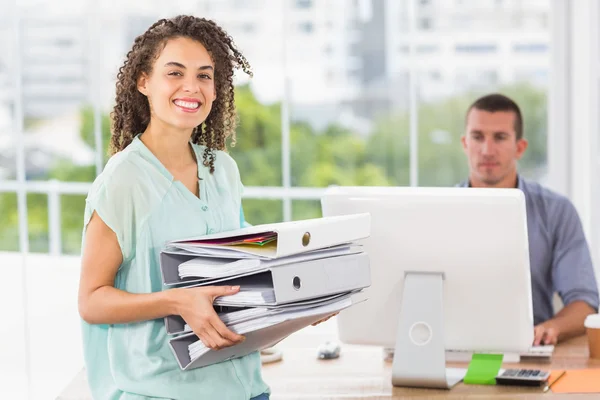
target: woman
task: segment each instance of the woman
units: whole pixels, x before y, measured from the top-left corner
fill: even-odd
[[[226,33],[212,21],[188,16],[179,16],[172,19],[162,19],[137,38],[118,74],[111,143],[112,156],[92,187],[86,201],[81,277],[79,291],[79,309],[83,322],[84,353],[90,387],[95,399],[268,399],[268,387],[262,380],[258,353],[191,371],[181,371],[170,349],[162,318],[168,315],[181,315],[208,348],[217,349],[240,343],[244,338],[229,330],[218,317],[212,306],[215,297],[234,294],[240,289],[236,287],[210,287],[162,290],[158,253],[167,240],[240,228],[242,186],[236,163],[225,151],[227,138],[235,139],[236,115],[234,105],[233,71],[238,67],[251,76],[250,66]]]

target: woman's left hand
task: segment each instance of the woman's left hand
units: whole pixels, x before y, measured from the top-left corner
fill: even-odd
[[[339,314],[339,312],[337,312],[333,314],[316,322],[311,325],[314,326],[315,326],[326,321],[335,316]]]

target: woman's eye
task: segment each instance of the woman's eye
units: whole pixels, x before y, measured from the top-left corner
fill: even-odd
[[[169,72],[168,75],[173,76],[181,76],[181,73],[177,71],[172,71],[174,72]]]

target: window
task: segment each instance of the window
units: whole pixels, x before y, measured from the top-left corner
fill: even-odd
[[[67,48],[75,45],[76,44],[72,38],[57,38],[55,41],[56,45],[60,47]]]
[[[430,18],[420,18],[418,22],[418,26],[420,30],[431,30],[432,28],[432,22]]]
[[[361,77],[361,70],[357,69],[352,69],[348,71],[348,77],[352,80],[359,80]]]
[[[363,49],[361,43],[359,43],[353,42],[355,43],[350,43],[348,47],[348,53],[350,57],[361,57],[363,54]]]
[[[459,44],[455,46],[456,53],[471,53],[475,54],[492,53],[497,51],[497,46],[493,44]]]
[[[528,81],[543,99],[548,81],[544,67],[534,67],[534,72],[519,72],[516,66],[509,66],[509,74],[477,67],[489,55],[497,52],[507,32],[518,33],[518,26],[497,26],[497,42],[467,41],[450,36],[445,38],[456,51],[452,54],[443,54],[441,42],[413,43],[400,31],[384,31],[385,35],[393,35],[394,40],[385,40],[390,46],[365,45],[360,39],[380,36],[387,9],[374,7],[369,23],[359,25],[354,17],[360,10],[360,2],[331,2],[331,15],[345,15],[346,20],[333,24],[330,20],[328,34],[333,41],[346,36],[346,26],[352,26],[359,36],[346,50],[355,62],[335,58],[336,50],[332,44],[296,53],[289,51],[288,71],[283,72],[282,61],[274,61],[272,48],[280,48],[283,35],[274,34],[257,41],[249,41],[240,46],[251,62],[257,75],[250,86],[240,86],[238,97],[252,99],[249,103],[272,110],[270,103],[261,104],[257,99],[271,99],[276,110],[283,100],[283,76],[288,76],[292,89],[289,101],[293,122],[289,129],[292,143],[321,139],[326,148],[333,145],[325,140],[328,134],[338,135],[342,132],[365,149],[363,155],[372,163],[364,171],[360,165],[352,165],[332,148],[332,159],[305,155],[311,145],[294,146],[290,151],[291,169],[286,172],[278,168],[282,163],[280,130],[252,132],[243,121],[252,121],[253,115],[245,115],[239,128],[250,131],[240,137],[252,138],[247,144],[258,145],[270,164],[278,167],[266,174],[250,174],[245,171],[258,171],[255,158],[248,157],[242,140],[231,153],[238,157],[246,187],[281,186],[286,181],[292,186],[318,188],[330,183],[343,181],[338,173],[341,169],[356,174],[351,183],[367,182],[365,176],[372,176],[374,181],[392,184],[408,184],[408,148],[403,147],[409,139],[408,131],[403,129],[394,146],[384,146],[386,151],[393,148],[396,153],[380,157],[374,149],[390,138],[391,131],[377,131],[356,139],[354,126],[383,127],[382,119],[396,119],[396,125],[408,127],[410,118],[416,117],[408,108],[415,99],[408,99],[407,56],[410,45],[414,45],[420,72],[425,74],[416,96],[419,113],[436,113],[446,99],[461,98],[470,90],[495,90]],[[41,127],[55,126],[56,119],[82,119],[82,126],[68,126],[69,135],[82,142],[88,151],[98,153],[91,165],[69,164],[68,168],[62,168],[64,155],[51,151],[47,169],[35,175],[47,179],[54,178],[68,182],[75,180],[90,182],[102,167],[110,124],[109,118],[114,74],[123,57],[122,43],[130,42],[156,19],[148,15],[134,17],[119,8],[101,17],[120,29],[113,31],[100,31],[96,37],[80,22],[89,16],[83,8],[80,15],[64,15],[30,18],[25,14],[22,22],[23,52],[36,46],[45,50],[57,44],[69,51],[61,52],[62,64],[23,65],[21,80],[24,98],[20,107],[16,108],[7,57],[1,60],[0,128],[12,129],[13,109],[21,109],[26,133],[34,135]],[[238,2],[219,2],[215,0],[202,3],[207,7],[218,3],[219,20],[225,28],[235,25],[242,33],[255,33],[258,28],[255,10],[238,10]],[[414,0],[418,4],[432,8],[429,16],[408,16],[406,4],[402,4],[393,10],[402,22],[416,17],[415,22],[441,39],[441,31],[434,19],[441,2]],[[527,54],[542,60],[549,58],[547,42],[527,39],[541,34],[522,32],[523,38],[511,44],[513,52]],[[39,244],[50,237],[48,221],[32,221],[30,237]],[[276,218],[258,204],[247,213],[253,224]],[[469,69],[456,76],[444,70],[445,64],[462,63],[461,55],[469,55]],[[472,19],[479,16],[456,3],[448,2],[443,6],[449,15],[460,14]],[[423,163],[418,173],[427,183],[441,182],[429,177],[437,166]],[[316,28],[311,20],[300,20],[296,26],[299,34],[313,34]],[[71,232],[80,231],[80,218],[70,217],[59,228]],[[435,129],[456,133],[458,121],[438,119],[443,126]],[[296,0],[290,14],[314,6],[314,1]],[[282,130],[280,116],[274,111],[268,121],[256,121]],[[47,205],[34,196],[31,201],[32,216]],[[273,23],[268,31],[277,33],[280,28],[273,16],[265,14],[264,24]],[[505,2],[497,7],[504,13],[519,11],[513,3]],[[60,248],[78,253],[78,243],[60,243]],[[278,0],[264,0],[264,10],[272,10]],[[421,118],[418,123],[425,128],[437,118]],[[541,15],[548,15],[548,2],[545,8],[537,5],[536,12]],[[325,55],[328,61],[343,64],[324,68],[322,64]],[[227,21],[227,6],[239,13]],[[542,114],[544,103],[536,104],[536,118]],[[314,87],[319,87],[323,95],[316,101]],[[103,148],[96,148],[96,135],[100,135]],[[427,145],[422,145],[419,151],[429,155]],[[233,36],[238,44],[244,41],[244,36]],[[406,162],[402,166],[390,164],[391,160]],[[97,57],[107,53],[105,64]],[[545,161],[542,155],[536,158],[542,166]],[[317,157],[307,164],[304,157]],[[428,54],[436,54],[436,60],[429,60]],[[77,237],[76,233],[68,233],[65,238]],[[296,126],[300,114],[304,123]],[[87,191],[82,189],[76,195],[84,195]],[[348,124],[359,120],[366,123]],[[90,42],[93,46],[78,46]],[[296,40],[292,33],[288,40]],[[5,154],[15,153],[9,148]],[[477,32],[468,32],[476,38]]]
[[[295,2],[296,8],[301,9],[306,9],[311,8],[313,4],[312,0],[295,0]]]
[[[439,52],[440,48],[439,45],[431,44],[426,44],[424,45],[417,45],[416,49],[416,53],[419,54],[423,55],[435,53]]]
[[[440,81],[441,79],[441,74],[439,70],[431,70],[433,71],[429,71],[428,75],[431,80],[434,81]]]
[[[304,33],[309,34],[313,32],[314,27],[312,22],[302,22],[298,24],[298,28],[300,31]]]
[[[513,51],[517,53],[543,53],[548,52],[549,49],[547,44],[543,43],[527,43],[523,44],[517,44],[513,45]]]
[[[331,82],[335,80],[336,76],[336,75],[335,71],[331,70],[327,70],[326,77],[327,81]]]
[[[262,5],[262,0],[232,0],[232,5],[235,10],[245,9],[250,10],[255,9],[259,9]],[[205,9],[204,11],[210,12],[211,9],[218,8],[218,6],[223,6],[222,2],[215,2],[211,0],[207,1],[204,1],[204,5]]]
[[[241,31],[245,33],[255,33],[256,31],[256,24],[255,24],[251,22],[245,22],[247,23],[243,23],[241,27]]]

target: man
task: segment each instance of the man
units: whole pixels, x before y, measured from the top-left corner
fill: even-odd
[[[479,99],[469,108],[466,118],[466,133],[461,139],[469,166],[469,180],[460,185],[465,187],[518,188],[524,192],[526,200],[534,317],[535,325],[534,345],[551,344],[584,333],[584,321],[587,315],[597,312],[599,303],[597,286],[590,254],[579,217],[573,205],[568,199],[518,175],[517,162],[527,149],[528,143],[523,137],[523,119],[519,108],[515,102],[501,94],[491,94]],[[555,315],[553,309],[553,296],[556,291],[561,298],[565,307]]]

